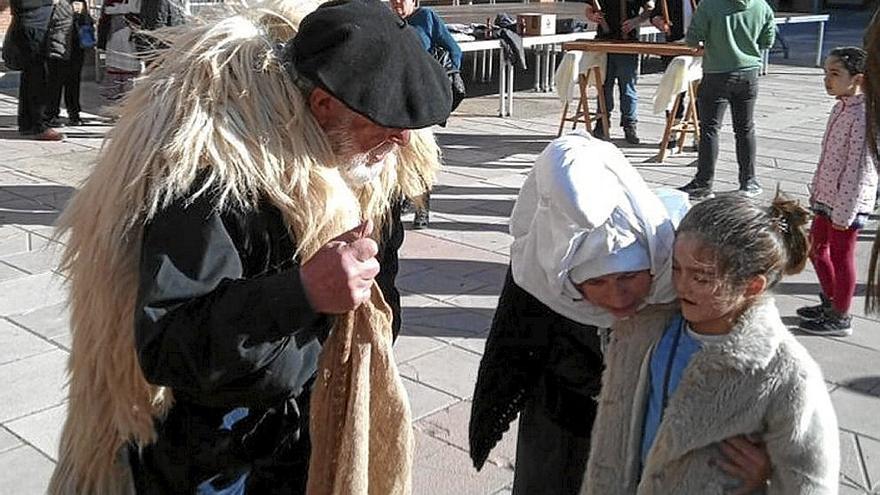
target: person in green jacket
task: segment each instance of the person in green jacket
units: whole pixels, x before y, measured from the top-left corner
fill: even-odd
[[[701,121],[701,134],[699,144],[698,169],[695,179],[679,189],[689,194],[692,199],[712,197],[712,184],[718,153],[718,132],[729,103],[736,142],[736,153],[739,170],[739,191],[749,196],[758,196],[762,190],[755,176],[756,147],[753,116],[758,90],[757,78],[763,59],[763,51],[772,47],[775,36],[774,12],[765,0],[702,0],[696,9],[686,36],[687,43],[693,46],[704,45],[703,78],[698,98],[698,110]]]

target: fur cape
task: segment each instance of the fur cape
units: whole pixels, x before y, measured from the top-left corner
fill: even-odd
[[[670,494],[698,495],[730,493],[740,483],[726,475],[711,460],[724,456],[717,447],[722,440],[738,435],[757,435],[765,442],[773,470],[766,494],[836,494],[838,488],[839,448],[836,416],[818,366],[782,323],[773,299],[766,297],[745,312],[727,338],[719,344],[707,344],[693,356],[669,402],[653,445],[640,473],[641,432],[647,404],[650,359],[653,347],[665,330],[674,308],[657,308],[615,327],[607,353],[608,360],[603,380],[599,411],[594,425],[590,457],[582,494]]]
[[[281,1],[229,8],[211,17],[190,19],[188,25],[152,32],[167,48],[157,53],[148,73],[139,80],[120,108],[119,120],[106,141],[93,172],[66,208],[57,229],[66,246],[61,266],[69,282],[72,343],[69,365],[69,407],[61,438],[58,461],[48,492],[55,494],[125,494],[133,491],[127,456],[128,445],[143,446],[155,440],[154,419],[165,414],[173,402],[172,390],[149,385],[140,370],[134,346],[134,309],[138,284],[138,264],[144,227],[158,211],[190,192],[197,177],[205,178],[203,186],[193,195],[216,194],[218,210],[228,206],[252,208],[264,197],[279,209],[297,243],[297,256],[305,262],[323,244],[369,217],[381,226],[392,200],[400,196],[417,197],[432,184],[439,165],[439,150],[429,130],[413,131],[411,141],[396,154],[396,166],[386,166],[378,179],[358,190],[351,190],[334,166],[328,141],[308,110],[306,101],[277,60],[275,46],[293,36],[301,19],[318,5],[305,0]],[[384,301],[371,307],[382,314]],[[377,344],[390,346],[390,330],[387,341]],[[399,413],[397,421],[409,421]]]

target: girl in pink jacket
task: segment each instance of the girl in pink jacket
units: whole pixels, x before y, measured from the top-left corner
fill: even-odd
[[[849,311],[856,285],[855,250],[859,230],[863,228],[875,202],[878,179],[877,172],[867,153],[865,96],[862,92],[867,53],[858,47],[842,47],[831,51],[824,64],[826,91],[838,99],[831,113],[823,140],[823,147],[817,169],[812,182],[810,203],[815,214],[810,233],[812,245],[810,257],[819,279],[822,291],[820,305],[799,308],[797,312],[802,318],[800,329],[811,334],[839,336],[846,336],[852,333]]]

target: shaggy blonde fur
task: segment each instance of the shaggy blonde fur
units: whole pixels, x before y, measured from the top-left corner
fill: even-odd
[[[200,173],[207,179],[194,196],[212,192],[219,198],[218,209],[230,206],[252,208],[264,197],[280,210],[297,241],[300,259],[306,260],[324,243],[369,217],[381,224],[392,200],[400,195],[416,197],[432,183],[439,164],[439,150],[429,130],[414,132],[410,144],[397,152],[397,167],[385,167],[379,179],[358,191],[350,190],[333,164],[333,156],[325,136],[311,115],[304,97],[290,80],[274,53],[275,43],[291,38],[300,20],[317,5],[302,1],[285,1],[236,8],[214,18],[192,19],[190,24],[153,33],[168,46],[123,102],[118,122],[109,135],[95,169],[68,206],[59,223],[58,236],[69,236],[61,265],[70,283],[72,350],[69,365],[69,411],[61,439],[59,461],[51,482],[49,493],[121,494],[133,491],[124,447],[131,441],[140,447],[154,441],[153,418],[161,416],[172,404],[172,392],[146,383],[135,354],[133,320],[143,226],[160,210],[189,192]]]

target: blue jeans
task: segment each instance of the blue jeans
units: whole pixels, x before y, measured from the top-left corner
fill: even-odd
[[[718,143],[718,131],[721,126],[728,105],[730,106],[736,145],[736,154],[739,171],[738,179],[741,187],[755,179],[756,146],[753,114],[758,92],[758,69],[721,73],[704,73],[698,96],[698,111],[701,127],[699,146],[698,167],[695,181],[701,185],[711,185],[715,171],[715,166],[719,152]]]
[[[638,77],[638,55],[622,54],[608,54],[606,72],[604,82],[604,95],[606,107],[609,117],[614,107],[613,97],[615,80],[617,81],[620,95],[620,106],[621,116],[620,125],[624,127],[635,124],[637,120],[637,109],[638,95],[636,89],[636,85]]]

